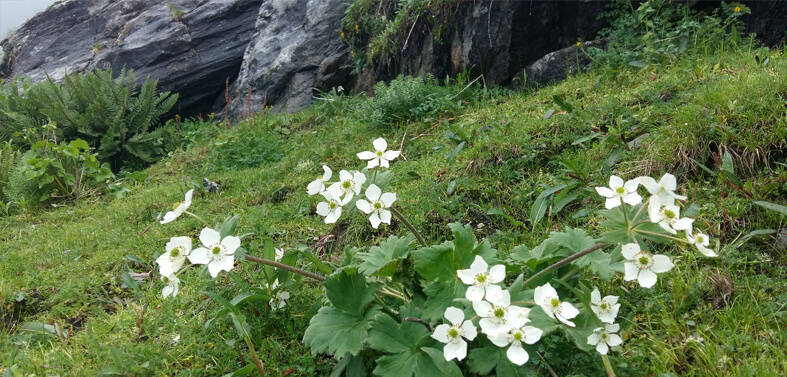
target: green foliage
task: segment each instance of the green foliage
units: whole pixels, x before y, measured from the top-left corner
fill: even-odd
[[[600,37],[611,37],[611,42],[606,51],[591,48],[591,55],[599,62],[603,62],[606,67],[623,67],[627,66],[642,67],[675,61],[684,54],[707,54],[717,49],[723,48],[725,42],[740,43],[740,34],[745,30],[740,17],[751,12],[749,8],[740,3],[722,3],[720,7],[709,13],[689,7],[688,3],[668,0],[644,1],[638,4],[627,0],[618,0],[610,3],[608,11],[604,15],[611,25],[600,32]]]
[[[0,202],[5,203],[7,202],[7,198],[4,194],[5,189],[7,186],[14,169],[18,163],[21,157],[21,153],[13,147],[10,142],[0,142]]]
[[[459,108],[461,100],[456,98],[456,91],[449,87],[440,86],[431,75],[424,79],[401,75],[387,84],[381,82],[377,83],[374,88],[375,96],[372,100],[362,103],[359,111],[372,127],[378,128],[430,116],[435,117],[445,112],[450,112]]]
[[[235,129],[231,134],[224,134],[213,140],[208,159],[209,164],[216,170],[240,170],[259,166],[266,163],[279,161],[284,155],[284,150],[281,143],[282,137],[266,126],[249,129],[253,125],[244,125]]]
[[[156,94],[157,81],[147,79],[137,92],[137,79],[133,70],[122,70],[118,77],[113,78],[112,69],[67,76],[62,84],[56,83],[49,79],[37,84],[30,85],[18,80],[4,86],[0,100],[0,137],[8,139],[15,133],[47,124],[47,120],[58,124],[57,140],[84,139],[91,148],[95,148],[100,161],[109,162],[116,171],[123,165],[153,162],[164,153],[163,147],[164,130],[155,128],[161,116],[170,110],[177,100],[178,94],[172,95],[168,92]],[[24,93],[19,92],[18,84],[24,89]]]

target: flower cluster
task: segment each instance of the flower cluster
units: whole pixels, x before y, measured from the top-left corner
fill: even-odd
[[[332,170],[323,164],[324,174],[307,185],[307,193],[311,195],[321,194],[325,200],[317,204],[316,213],[325,217],[325,223],[335,223],[342,215],[344,206],[351,202],[355,195],[359,195],[363,186],[368,180],[364,172],[341,170],[339,174],[339,182],[329,183],[332,176]],[[396,199],[395,193],[384,193],[376,184],[372,183],[365,190],[365,199],[357,199],[354,204],[361,211],[369,215],[370,224],[376,229],[382,223],[390,224],[391,216],[390,207]],[[378,167],[387,168],[390,162],[399,156],[400,151],[386,151],[388,144],[382,137],[373,141],[374,151],[366,151],[357,153],[357,157],[362,160],[368,160],[366,169],[373,169]]]

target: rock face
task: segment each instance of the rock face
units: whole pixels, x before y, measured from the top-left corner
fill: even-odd
[[[238,112],[258,111],[263,106],[273,106],[273,110],[291,112],[302,108],[311,102],[314,88],[329,90],[333,87],[347,84],[350,78],[348,69],[341,67],[348,63],[348,53],[339,36],[340,24],[347,7],[347,0],[266,0],[260,8],[256,24],[256,32],[246,50],[237,81],[232,85],[229,116],[238,118]],[[223,109],[226,103],[222,97],[217,110]]]
[[[527,86],[541,86],[562,81],[567,79],[568,75],[587,70],[593,61],[586,54],[587,49],[591,47],[605,49],[610,39],[603,39],[586,42],[565,48],[548,54],[538,60],[525,68]]]
[[[27,22],[2,45],[6,58],[4,63],[0,63],[0,77],[28,76],[34,81],[44,80],[46,74],[55,80],[61,80],[65,75],[97,68],[119,70],[125,67],[134,69],[141,81],[147,76],[159,81],[159,90],[181,93],[177,111],[187,112],[191,109],[204,109],[223,91],[226,79],[236,76],[246,47],[254,31],[254,21],[263,0],[71,0],[54,5]]]
[[[592,40],[605,23],[597,19],[607,2],[556,1],[476,1],[449,3],[452,8],[445,11],[442,19],[416,24],[409,42],[397,60],[401,62],[398,66],[374,72],[377,79],[387,79],[398,73],[417,75],[431,73],[438,77],[453,76],[468,70],[474,77],[483,74],[486,85],[508,84],[514,77],[522,77],[526,67],[546,54],[575,44],[579,40]]]

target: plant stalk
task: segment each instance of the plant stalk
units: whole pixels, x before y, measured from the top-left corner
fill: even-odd
[[[571,262],[581,257],[602,248],[607,245],[603,243],[598,243],[590,247],[575,254],[553,264],[535,274],[522,283],[523,288],[540,278],[546,274]]]
[[[607,355],[601,355],[603,363],[605,367],[607,375],[607,377],[615,377],[616,375],[613,369],[612,368],[611,364]]]
[[[407,219],[403,215],[400,211],[394,207],[390,207],[391,212],[401,221],[402,221],[409,230],[414,234],[417,239],[424,247],[429,247],[425,240],[421,235]]]
[[[203,223],[206,227],[211,228],[210,224],[209,224],[203,219],[197,215],[193,213],[188,211],[184,211],[184,213],[193,217],[197,219]]]
[[[261,258],[248,255],[245,255],[245,259],[254,262],[271,266],[288,271],[317,280],[323,282],[325,281],[325,277],[316,274],[294,267],[277,262]]]

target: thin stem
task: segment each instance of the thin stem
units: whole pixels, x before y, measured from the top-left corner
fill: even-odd
[[[559,279],[564,281],[566,280],[575,274],[580,271],[580,268],[575,266],[575,267]]]
[[[385,287],[384,287],[379,290],[379,292],[384,294],[398,299],[403,301],[404,303],[408,303],[411,301],[405,297],[402,293],[394,291],[389,288]]]
[[[633,221],[634,221],[639,218],[640,215],[645,207],[649,205],[649,202],[651,198],[649,197],[641,206],[637,212],[632,220]],[[638,223],[631,228],[633,228],[637,226],[642,223]]]
[[[551,265],[527,279],[522,285],[523,288],[540,278],[546,274],[571,262],[581,257],[602,248],[607,245],[603,243],[598,243],[590,247]]]
[[[662,237],[675,241],[684,243],[688,243],[689,242],[685,239],[681,239],[676,237],[664,235],[664,234],[653,232],[641,230],[637,230],[636,233],[651,235],[655,236]]]
[[[323,282],[325,281],[325,277],[316,274],[294,267],[277,262],[261,258],[248,255],[245,255],[245,259],[254,262],[262,264],[269,265],[281,269],[285,270],[317,280]]]
[[[607,355],[601,355],[606,371],[607,375],[607,377],[615,377],[616,375],[613,369],[612,368],[611,364]]]
[[[627,229],[628,228],[630,223],[628,218],[626,204],[624,203],[622,198],[620,198],[621,202],[621,209],[623,213],[624,218],[626,225]]]
[[[391,212],[401,221],[405,224],[405,225],[415,236],[418,240],[424,247],[429,247],[425,240],[409,221],[406,219],[400,211],[394,207],[390,207]]]
[[[515,301],[510,303],[513,305],[514,304],[520,304],[535,305],[533,306],[537,305],[537,303],[533,301]]]
[[[402,321],[412,322],[421,324],[426,327],[430,334],[433,330],[429,323],[419,318],[413,317],[406,317],[402,319],[404,320]]]
[[[257,354],[252,341],[249,335],[244,328],[243,331],[244,335],[244,339],[248,347],[251,354],[253,360],[257,369],[264,375],[266,374],[262,363]]]
[[[197,219],[203,223],[206,227],[211,228],[210,224],[209,224],[203,219],[197,215],[193,213],[188,211],[185,211],[183,212]]]

